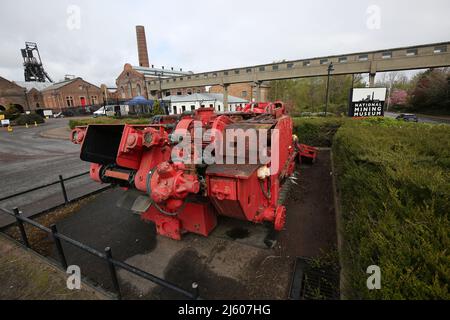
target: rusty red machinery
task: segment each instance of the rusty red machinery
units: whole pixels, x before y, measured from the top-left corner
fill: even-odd
[[[216,226],[218,216],[225,216],[257,223],[272,223],[275,230],[282,230],[286,220],[286,209],[282,204],[283,191],[294,174],[296,162],[307,160],[314,161],[317,153],[316,148],[300,144],[293,132],[292,118],[286,113],[282,102],[249,105],[240,112],[217,113],[211,108],[201,108],[195,111],[178,115],[154,116],[148,125],[92,125],[75,128],[71,134],[71,141],[81,145],[81,159],[91,163],[90,178],[102,183],[115,183],[131,192],[118,202],[127,205],[129,209],[141,213],[141,219],[154,222],[158,233],[179,241],[183,233],[190,232],[205,236],[209,235]],[[269,157],[265,160],[252,158],[252,153],[260,155],[263,150]],[[266,145],[260,143],[263,139],[261,133],[266,133]],[[257,133],[256,140],[252,140],[251,130]],[[239,138],[242,142],[243,152],[239,152]],[[210,158],[204,157],[209,150]]]

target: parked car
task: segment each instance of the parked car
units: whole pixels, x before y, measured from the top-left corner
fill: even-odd
[[[416,115],[414,114],[403,113],[396,117],[396,120],[401,120],[411,122],[418,122],[418,119]]]

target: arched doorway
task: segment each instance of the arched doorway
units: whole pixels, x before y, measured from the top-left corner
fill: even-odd
[[[0,112],[2,112],[6,111],[6,108],[2,105],[0,105]]]
[[[22,105],[18,104],[14,104],[14,107],[16,108],[21,112],[19,113],[24,113],[24,109]]]

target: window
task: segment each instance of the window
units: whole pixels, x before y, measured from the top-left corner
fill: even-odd
[[[339,57],[338,62],[341,63],[347,63],[348,62],[348,58],[346,57]]]
[[[241,72],[239,70],[235,70],[234,72],[235,74],[239,74]]]
[[[93,105],[96,105],[98,102],[97,96],[91,96],[91,101]]]
[[[217,73],[215,71],[213,74],[213,77],[217,77]]]
[[[175,106],[173,106],[173,114],[177,114],[177,107]]]
[[[321,65],[327,64],[328,63],[328,59],[324,58],[326,59],[321,59],[320,62]]]
[[[368,55],[366,54],[362,54],[364,55],[359,55],[359,61],[368,61]]]
[[[447,52],[447,46],[438,46],[434,48],[434,53],[442,53]]]
[[[263,66],[259,67],[259,71],[263,72],[264,70],[265,72],[265,68],[266,67]]]
[[[289,69],[293,68],[294,64],[295,63],[288,63],[287,66],[288,70]]]
[[[246,96],[247,98],[248,92],[247,91],[242,91],[241,97],[245,98]]]
[[[190,108],[191,112],[193,110],[195,110],[195,105],[191,105]]]
[[[73,107],[74,105],[74,101],[72,96],[70,96],[66,97],[67,108],[68,107]]]
[[[182,95],[182,92],[181,91],[177,91],[177,95],[180,96]]]
[[[392,52],[390,51],[386,51],[388,52],[383,52],[382,54],[382,58],[384,59],[388,59],[392,58]]]
[[[272,70],[278,70],[279,68],[279,66],[277,65],[273,65],[272,68]]]
[[[247,73],[251,73],[252,71],[252,69],[251,68],[247,68],[246,71]]]
[[[213,104],[210,104],[209,107],[212,108],[214,107]]]
[[[184,106],[181,106],[182,113],[186,111],[186,106],[182,105]]]
[[[302,65],[307,67],[311,65],[310,61],[305,61],[302,63],[304,64]]]
[[[229,74],[228,70],[227,72],[226,70],[224,73],[225,76],[228,76]]]
[[[417,55],[418,51],[417,49],[408,49],[406,52],[406,56],[413,56]]]
[[[132,86],[130,82],[128,85],[128,96],[131,97],[132,97]]]
[[[121,90],[121,94],[122,98],[126,98],[125,91],[124,87],[122,85],[120,92]]]
[[[217,110],[220,111],[221,111],[221,108],[219,104]]]
[[[205,108],[205,105],[201,105],[201,108]]]
[[[141,96],[141,87],[138,83],[136,87],[137,95],[137,96]]]
[[[192,95],[192,91],[190,90],[188,90],[187,93],[188,95]]]

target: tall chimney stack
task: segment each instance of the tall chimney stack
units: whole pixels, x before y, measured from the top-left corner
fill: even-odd
[[[136,26],[136,32],[138,49],[139,65],[142,67],[149,67],[149,61],[147,47],[146,39],[145,30],[144,26]]]

